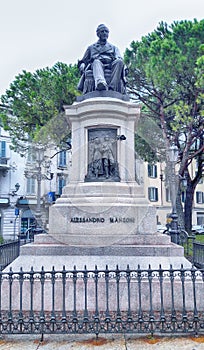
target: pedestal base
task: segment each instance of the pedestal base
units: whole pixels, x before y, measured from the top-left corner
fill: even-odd
[[[83,269],[85,265],[89,269],[93,269],[96,265],[101,269],[105,269],[106,265],[110,268],[115,268],[117,264],[120,269],[127,268],[127,264],[132,268],[137,268],[139,264],[142,269],[147,269],[150,264],[153,269],[158,269],[160,264],[164,267],[168,269],[171,265],[175,268],[180,268],[182,263],[185,268],[190,268],[191,264],[188,260],[184,258],[182,247],[170,242],[169,236],[159,234],[151,235],[139,235],[133,239],[117,244],[96,247],[95,245],[77,246],[68,245],[57,242],[51,235],[42,234],[35,237],[35,242],[21,247],[20,256],[6,269],[8,270],[11,266],[14,271],[19,271],[22,266],[24,270],[29,270],[33,266],[34,270],[39,270],[43,265],[46,270],[50,270],[53,266],[57,269],[62,269],[64,264],[67,270],[72,270],[75,265],[79,269]]]
[[[150,206],[141,192],[141,188],[135,183],[81,183],[77,184],[70,184],[65,187],[63,194],[50,209],[49,233],[59,242],[70,245],[88,245],[103,246],[115,244],[129,240],[137,240],[136,235],[154,235],[156,231],[156,209],[152,206]]]

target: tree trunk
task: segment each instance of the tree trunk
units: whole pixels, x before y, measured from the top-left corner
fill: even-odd
[[[195,189],[193,184],[191,183],[193,182],[188,182],[188,185],[186,190],[185,207],[184,214],[185,226],[185,230],[190,234],[191,234],[192,222],[192,213],[193,207],[194,193]]]
[[[177,194],[176,205],[176,210],[178,217],[178,224],[181,229],[185,229],[185,225],[184,214],[183,207],[181,199],[181,190],[179,189]]]

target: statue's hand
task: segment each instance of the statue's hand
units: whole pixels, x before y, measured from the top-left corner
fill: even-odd
[[[79,69],[82,75],[84,73],[85,67],[85,63],[81,63],[80,67],[79,68]]]

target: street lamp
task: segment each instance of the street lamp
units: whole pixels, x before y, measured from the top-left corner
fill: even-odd
[[[48,169],[49,169],[51,164],[51,159],[50,161],[49,157],[44,154],[45,149],[42,145],[38,144],[34,144],[36,145],[32,147],[32,149],[34,153],[34,158],[35,164],[33,164],[26,169],[24,173],[26,178],[33,178],[37,180],[37,199],[36,212],[35,214],[37,222],[40,227],[42,226],[41,215],[41,183],[43,179],[52,180],[53,178],[53,173],[49,172],[48,173]],[[47,169],[47,173],[47,174],[42,172],[42,167],[46,169]],[[50,174],[50,178],[46,175],[49,173]]]
[[[171,201],[172,207],[172,211],[171,216],[172,220],[170,230],[171,240],[172,242],[177,244],[179,243],[179,239],[178,234],[179,236],[178,227],[178,218],[176,208],[176,201],[178,185],[177,180],[175,168],[178,158],[178,151],[179,153],[177,146],[174,144],[172,144],[169,149],[168,152],[168,158],[170,169],[169,175],[170,189]]]

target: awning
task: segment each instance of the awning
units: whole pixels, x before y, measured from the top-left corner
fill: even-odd
[[[21,218],[34,218],[34,216],[31,210],[29,209],[27,210],[26,210],[22,213]]]

